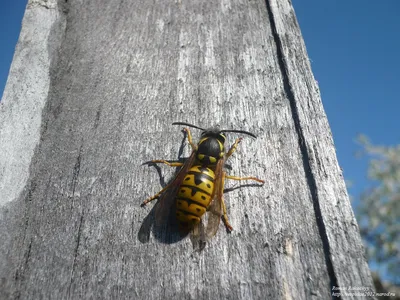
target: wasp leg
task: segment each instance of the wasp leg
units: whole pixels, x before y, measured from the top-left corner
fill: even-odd
[[[223,210],[223,214],[222,219],[226,228],[228,232],[230,232],[234,229],[233,228],[229,222],[228,220],[226,206],[223,197],[223,192],[224,182],[227,175],[224,171],[223,176],[221,182],[221,187],[219,198],[220,196],[221,201],[221,205]]]
[[[223,214],[222,219],[227,230],[227,231],[231,232],[233,229],[233,228],[229,222],[228,220],[226,207],[223,197],[222,200],[221,204],[222,203]]]
[[[221,200],[221,204],[223,212],[223,214],[222,219],[227,230],[230,232],[234,229],[233,228],[229,222],[228,219],[226,207],[225,202],[223,198],[223,190],[225,179],[229,179],[241,181],[242,180],[253,180],[262,183],[264,183],[264,181],[255,177],[240,177],[227,175],[224,171],[223,174],[221,182],[221,186],[222,188],[219,195],[218,196]],[[234,144],[228,152],[227,156],[232,154],[235,150],[237,146],[237,145],[241,140],[242,139],[237,139]]]
[[[241,181],[244,180],[253,180],[262,183],[264,183],[264,181],[255,177],[240,177],[227,175],[224,171],[222,181],[222,186],[223,188],[225,179],[229,179]],[[221,203],[223,211],[223,214],[222,219],[225,225],[227,230],[230,232],[234,229],[233,228],[229,222],[228,220],[226,206],[222,195],[220,195]],[[240,140],[236,140],[235,144],[230,148],[234,149]],[[234,150],[233,149],[232,153],[233,153]]]
[[[146,205],[148,203],[154,200],[159,198],[163,192],[164,192],[169,188],[171,184],[168,185],[158,192],[158,193],[151,197],[146,199],[146,201],[145,199],[141,205],[142,207]]]
[[[196,151],[197,150],[197,146],[193,143],[192,136],[190,130],[187,128],[182,129],[187,133],[187,138],[190,145],[193,151]]]
[[[183,163],[179,162],[169,162],[165,160],[153,160],[150,162],[155,163],[162,163],[172,167],[179,167],[183,166]]]
[[[163,192],[167,190],[170,186],[171,185],[168,185],[165,187],[156,194],[153,196],[145,200],[141,205],[142,207],[146,205],[148,203],[160,197]],[[179,167],[183,166],[183,163],[177,162],[170,162],[163,160],[153,160],[150,162],[155,163],[163,163],[169,166],[174,167]]]
[[[239,177],[235,176],[225,175],[225,178],[239,181],[246,180],[253,180],[261,183],[265,183],[265,181],[260,179],[256,177]]]
[[[242,140],[242,138],[237,138],[239,139],[236,139],[234,143],[230,148],[226,155],[226,159],[228,159],[236,150],[238,145]]]

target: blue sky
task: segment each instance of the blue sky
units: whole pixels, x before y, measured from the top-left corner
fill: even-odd
[[[367,179],[367,159],[356,159],[354,153],[361,148],[354,142],[358,134],[366,134],[374,144],[394,145],[400,143],[399,116],[400,103],[396,91],[399,83],[400,55],[400,0],[367,1],[363,0],[292,0],[312,64],[314,75],[319,83],[323,102],[333,134],[340,166],[343,168],[345,178],[353,183],[348,192],[355,198],[370,185]],[[26,0],[0,0],[0,71],[0,95],[2,95],[16,43],[19,35]]]
[[[19,35],[21,27],[22,20],[26,5],[27,0],[0,0],[0,71],[0,96],[2,97],[5,84],[7,79],[10,66],[13,56],[15,48]]]

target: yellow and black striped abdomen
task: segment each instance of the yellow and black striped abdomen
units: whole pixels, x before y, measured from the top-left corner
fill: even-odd
[[[211,199],[214,189],[214,185],[215,175],[212,169],[202,166],[196,165],[191,168],[186,175],[179,189],[176,201],[176,216],[179,222],[182,227],[190,227],[199,223],[202,215],[205,213],[212,199]]]

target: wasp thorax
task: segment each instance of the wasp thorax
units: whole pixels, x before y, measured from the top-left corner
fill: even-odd
[[[216,164],[218,160],[224,156],[225,151],[224,147],[225,137],[223,134],[218,134],[208,135],[204,134],[198,145],[197,158],[202,164],[207,165],[212,164]]]

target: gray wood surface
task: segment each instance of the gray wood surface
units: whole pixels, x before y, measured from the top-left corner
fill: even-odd
[[[30,1],[25,14],[23,26],[0,111],[0,153],[5,154],[0,159],[0,283],[1,299],[331,299],[333,287],[373,287],[363,248],[337,159],[329,126],[291,3],[277,0],[165,1],[113,0]],[[258,135],[258,139],[246,137],[228,163],[231,175],[255,175],[267,181],[262,187],[227,182],[225,198],[234,232],[227,234],[223,226],[202,252],[194,251],[189,238],[180,239],[167,230],[154,227],[153,204],[141,209],[140,203],[160,189],[173,177],[174,170],[165,166],[151,167],[141,164],[152,159],[177,159],[190,155],[180,126],[171,126],[172,121],[184,121],[204,127],[219,125],[224,128],[248,130]],[[341,299],[363,299],[349,292]],[[237,135],[230,134],[227,143],[232,144]],[[198,139],[200,132],[193,129],[194,138]]]

